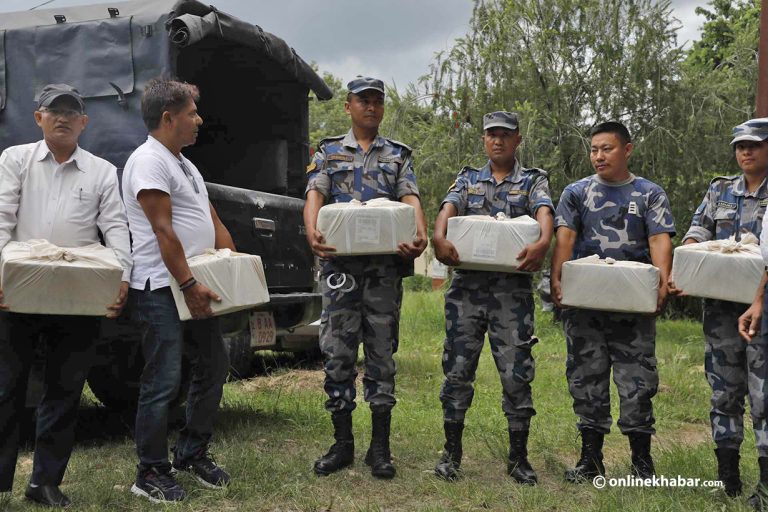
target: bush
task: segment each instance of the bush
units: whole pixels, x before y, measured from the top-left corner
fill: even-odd
[[[403,287],[404,291],[428,292],[432,291],[432,279],[424,275],[418,274],[403,279]]]

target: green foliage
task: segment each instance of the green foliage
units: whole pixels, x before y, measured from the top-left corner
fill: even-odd
[[[309,109],[309,143],[314,148],[325,137],[339,135],[347,132],[350,126],[348,117],[344,110],[344,103],[346,99],[347,91],[341,80],[327,72],[322,74],[325,82],[333,92],[333,99],[326,101],[319,101],[314,96],[310,96]]]
[[[403,279],[403,288],[405,291],[418,292],[432,292],[432,279],[424,275],[418,274],[414,275]]]

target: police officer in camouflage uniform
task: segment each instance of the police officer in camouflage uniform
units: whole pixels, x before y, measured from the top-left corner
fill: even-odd
[[[445,296],[446,334],[443,355],[444,382],[440,394],[444,414],[445,449],[435,469],[436,476],[448,480],[458,479],[462,453],[462,437],[465,415],[473,399],[475,374],[487,331],[503,390],[502,407],[507,418],[510,447],[507,472],[520,484],[536,485],[537,477],[527,458],[527,443],[531,418],[534,414],[530,384],[534,377],[534,361],[531,348],[539,341],[533,335],[534,305],[531,274],[461,270],[456,270],[450,287]],[[537,219],[541,227],[541,238],[524,249],[518,257],[520,271],[533,272],[540,268],[548,250],[553,231],[553,205],[549,195],[547,173],[539,169],[522,167],[516,158],[516,150],[522,139],[519,133],[517,114],[501,111],[486,114],[483,119],[485,151],[489,160],[482,169],[466,167],[460,171],[443,202],[436,221],[433,242],[437,259],[446,265],[455,266],[461,263],[455,246],[445,238],[449,218],[459,215],[495,215],[500,212],[509,217],[528,215]]]
[[[709,299],[704,299],[703,325],[705,338],[705,371],[712,390],[710,418],[718,466],[718,477],[724,484],[725,492],[732,497],[740,495],[742,488],[739,467],[739,451],[744,435],[743,429],[744,399],[748,394],[762,476],[768,478],[768,421],[766,407],[766,392],[768,388],[768,338],[762,335],[754,336],[748,344],[738,335],[739,317],[745,312],[746,306],[740,303]],[[755,119],[735,127],[732,142],[736,159],[743,173],[731,176],[720,176],[713,179],[702,202],[694,214],[691,225],[683,240],[684,244],[727,239],[734,236],[737,241],[748,232],[760,237],[762,220],[768,203],[768,140],[768,119]],[[670,293],[678,294],[683,292],[670,283]],[[761,287],[759,302],[763,302]]]
[[[313,250],[322,260],[320,283],[323,296],[323,309],[321,317],[320,346],[325,358],[325,390],[328,395],[325,408],[332,413],[335,443],[326,454],[314,463],[314,472],[319,475],[327,475],[352,464],[354,455],[351,414],[355,407],[355,367],[359,345],[362,340],[365,355],[364,396],[372,411],[372,442],[365,459],[374,477],[391,479],[395,474],[389,447],[391,411],[395,403],[394,389],[395,365],[393,355],[398,347],[399,318],[402,295],[402,277],[413,274],[413,260],[426,248],[426,226],[412,164],[412,151],[408,146],[377,134],[384,112],[384,86],[382,80],[359,77],[349,83],[345,112],[350,115],[352,127],[348,134],[322,139],[307,172],[308,179],[304,217],[308,240]],[[412,243],[400,244],[397,255],[333,257],[334,248],[326,245],[322,234],[315,228],[319,209],[326,203],[373,200],[377,198],[386,198],[411,205],[416,209],[417,237]]]
[[[654,421],[651,398],[657,393],[658,379],[655,354],[655,317],[650,315],[599,311],[572,308],[564,311],[563,316],[567,348],[566,374],[582,440],[581,456],[575,467],[565,473],[566,480],[575,483],[589,480],[604,472],[602,449],[604,436],[611,427],[609,383],[612,368],[620,400],[619,428],[630,440],[633,474],[644,478],[655,474],[650,451]],[[562,266],[565,261],[593,255],[652,264],[659,268],[661,277],[658,295],[658,311],[664,306],[672,256],[671,238],[675,229],[667,197],[662,187],[630,173],[627,162],[633,148],[628,130],[621,123],[610,122],[597,125],[591,131],[591,162],[597,173],[566,186],[555,211],[556,245],[552,260],[552,295],[558,307],[562,298],[560,282]]]

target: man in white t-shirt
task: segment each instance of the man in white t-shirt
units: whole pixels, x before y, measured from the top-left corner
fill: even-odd
[[[148,140],[133,152],[126,163],[122,186],[133,244],[134,265],[130,283],[129,301],[135,317],[146,329],[141,343],[146,365],[142,374],[135,432],[139,463],[133,493],[155,502],[170,502],[183,500],[186,493],[173,476],[173,470],[187,471],[206,487],[219,488],[227,485],[231,477],[209,456],[208,447],[229,364],[217,318],[212,317],[210,301],[221,301],[218,296],[192,275],[186,260],[212,247],[235,249],[230,233],[221,222],[209,200],[203,178],[195,166],[181,154],[181,148],[194,144],[202,120],[197,111],[198,89],[192,85],[171,80],[158,79],[148,83],[142,97],[142,115],[149,132]],[[193,372],[188,394],[185,425],[179,433],[172,466],[168,457],[167,428],[169,406],[178,394],[181,378],[182,346],[192,361]],[[170,279],[176,279],[194,320],[184,323],[180,321],[170,287]]]

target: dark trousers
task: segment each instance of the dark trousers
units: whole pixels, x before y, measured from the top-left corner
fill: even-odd
[[[31,482],[40,485],[60,485],[73,448],[78,404],[91,363],[92,348],[99,331],[99,317],[19,314],[0,312],[0,492],[11,491],[15,472],[19,440],[19,420],[24,410],[29,372],[35,355],[35,348],[40,334],[44,335],[46,346],[45,355],[44,394],[38,407],[33,470]]]
[[[181,382],[182,350],[188,355],[191,363],[191,379],[187,400],[185,425],[179,433],[175,456],[181,460],[195,457],[208,447],[229,367],[228,353],[223,343],[218,318],[181,323],[169,286],[152,291],[130,289],[129,296],[133,313],[143,327],[142,346],[145,364],[142,375],[136,421],[135,436],[141,471],[152,467],[169,468],[167,430],[169,406],[178,394]]]

